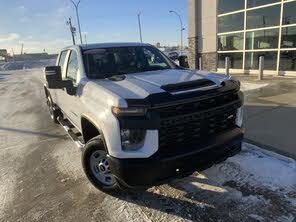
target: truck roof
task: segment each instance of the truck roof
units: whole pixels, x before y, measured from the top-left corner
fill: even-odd
[[[63,49],[63,50],[68,49],[75,47],[79,47],[83,50],[95,49],[102,48],[122,47],[135,46],[151,46],[150,44],[144,43],[133,42],[129,42],[123,43],[117,42],[115,43],[102,43],[86,44],[71,46],[69,46]]]

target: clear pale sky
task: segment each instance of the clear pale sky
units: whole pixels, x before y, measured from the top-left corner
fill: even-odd
[[[178,45],[180,41],[180,25],[177,16],[169,13],[168,10],[175,10],[181,14],[186,30],[184,33],[184,41],[187,45],[187,25],[188,21],[187,8],[187,0],[85,0],[81,0],[80,11],[80,17],[82,28],[82,32],[86,34],[88,43],[97,42],[116,42],[139,41],[137,14],[139,11],[143,12],[141,16],[144,42],[155,44],[157,42],[167,45]],[[78,30],[74,8],[73,4],[68,0],[0,0],[1,9],[0,18],[0,48],[6,48],[10,52],[13,47],[15,54],[20,53],[21,44],[24,43],[24,51],[28,53],[31,52],[39,52],[44,49],[50,53],[54,53],[64,46],[71,45],[71,38],[68,26],[66,25],[66,21],[71,15],[74,25]],[[78,43],[79,36],[77,32],[76,39]]]

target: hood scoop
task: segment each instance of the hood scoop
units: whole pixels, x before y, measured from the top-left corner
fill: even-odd
[[[115,75],[108,78],[108,79],[114,82],[121,81],[125,80],[126,78],[126,76],[124,75]]]
[[[200,79],[198,80],[191,81],[189,82],[185,82],[174,84],[170,84],[161,86],[161,90],[162,89],[168,92],[172,93],[185,92],[187,91],[202,90],[203,88],[216,87],[218,86],[213,81],[206,79]]]

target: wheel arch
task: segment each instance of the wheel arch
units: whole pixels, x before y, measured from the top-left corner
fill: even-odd
[[[103,132],[97,123],[88,116],[87,116],[83,114],[81,116],[81,130],[83,137],[85,143],[86,143],[93,138],[97,136],[100,136],[102,140],[104,145],[107,152],[108,154],[108,149],[104,136]]]

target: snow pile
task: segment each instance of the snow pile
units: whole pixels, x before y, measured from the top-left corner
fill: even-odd
[[[54,65],[56,61],[56,59],[50,59],[46,60],[42,60],[24,61],[19,61],[3,63],[0,63],[0,71],[17,70],[29,69],[42,68],[46,66]]]
[[[230,161],[239,165],[242,169],[244,171],[252,175],[255,180],[261,183],[261,185],[269,187],[275,189],[276,187],[287,188],[291,188],[296,187],[296,161],[272,152],[265,151],[253,145],[249,144],[244,144],[243,148],[243,152],[239,155],[237,155],[230,159]]]
[[[241,82],[241,90],[245,92],[248,91],[256,90],[267,86],[270,84],[266,83],[253,83],[245,82]]]
[[[225,162],[218,165],[204,172],[208,178],[214,178],[218,180],[220,185],[229,180],[233,180],[240,185],[249,185],[253,187],[261,188],[265,187],[273,191],[279,191],[288,192],[296,190],[296,161],[269,151],[263,150],[256,146],[245,143],[244,142],[242,152],[229,159]]]

